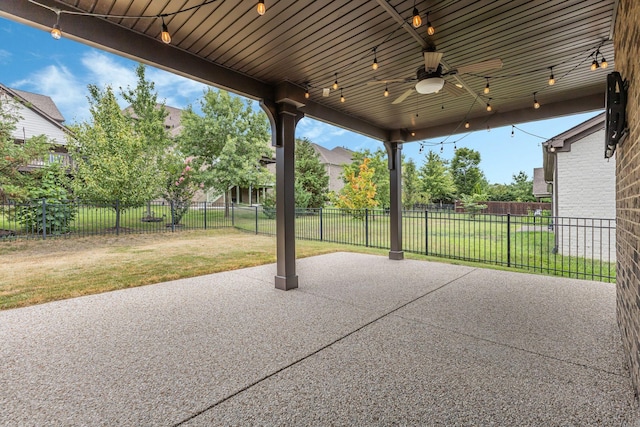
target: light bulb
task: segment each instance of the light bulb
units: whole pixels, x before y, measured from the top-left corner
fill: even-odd
[[[470,128],[470,123],[467,121],[464,126],[467,130],[468,129]]]
[[[590,69],[593,71],[597,69],[598,67],[599,69],[599,66],[598,61],[594,59],[594,60],[591,65]]]
[[[332,86],[333,89],[336,90],[337,90],[339,86],[338,87],[337,72],[335,75],[335,80],[333,85]]]
[[[374,57],[374,60],[372,64],[372,68],[373,70],[377,70],[378,69],[378,65],[377,58]]]
[[[414,28],[417,28],[421,26],[422,22],[422,21],[417,8],[414,7],[413,12],[412,25],[413,23]]]
[[[602,57],[602,60],[600,64],[601,68],[603,68],[604,69],[608,67],[608,63],[604,57]]]
[[[305,94],[306,95],[304,95],[306,99],[309,99],[310,98],[310,94],[308,90],[309,89],[306,89]]]
[[[171,37],[168,31],[167,25],[165,23],[163,17],[162,20],[162,25],[161,40],[166,44],[172,43],[171,42]]]
[[[61,30],[59,24],[56,23],[53,27],[51,31],[51,35],[53,39],[59,40],[61,37]]]
[[[389,87],[385,86],[384,96],[387,97],[389,96],[389,93],[388,88]]]
[[[554,75],[552,74],[551,73],[548,83],[550,85],[554,85],[555,83]]]
[[[486,107],[486,111],[489,112],[493,111],[492,110],[492,108],[490,104],[490,103],[487,103]]]
[[[429,19],[429,12],[427,12],[427,33],[430,37],[431,36],[435,34],[435,29],[432,25]]]
[[[415,136],[416,135],[414,131],[412,131],[411,134],[411,136]]]
[[[540,107],[540,103],[536,100],[538,99],[534,98],[534,103],[533,105],[535,109],[539,109]]]
[[[486,94],[490,93],[490,87],[488,79],[486,85],[484,89],[484,94]]]
[[[554,151],[555,153],[556,149],[554,146],[550,146],[552,147],[549,147],[549,151],[553,153]]]
[[[259,15],[264,15],[266,11],[266,7],[264,1],[265,0],[259,0],[257,6],[257,11]]]
[[[342,89],[341,92],[340,102],[343,103],[345,102],[345,98],[342,93]]]

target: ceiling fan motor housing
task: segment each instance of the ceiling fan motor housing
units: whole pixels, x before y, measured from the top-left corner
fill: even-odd
[[[417,71],[417,77],[418,81],[415,86],[416,91],[421,94],[425,94],[434,93],[439,91],[443,88],[445,81],[441,76],[442,74],[442,67],[439,65],[436,71],[430,72],[426,71],[424,67],[419,68]]]

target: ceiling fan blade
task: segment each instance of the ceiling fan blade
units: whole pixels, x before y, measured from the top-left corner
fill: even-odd
[[[503,65],[502,61],[499,59],[494,59],[490,60],[467,65],[462,66],[457,68],[457,73],[460,74],[474,73],[478,73],[491,70],[501,69]]]
[[[404,100],[415,92],[415,89],[411,88],[406,91],[392,102],[392,104],[398,104],[404,101]]]
[[[467,92],[463,89],[458,87],[454,84],[448,81],[445,81],[445,83],[443,87],[443,90],[447,92],[450,96],[456,97],[460,96]]]
[[[371,85],[384,84],[401,82],[405,82],[408,80],[406,79],[388,79],[386,80],[375,80],[369,81],[365,84],[367,85]]]
[[[443,53],[437,52],[429,52],[425,51],[423,53],[425,64],[425,71],[433,71],[437,70],[443,55]]]

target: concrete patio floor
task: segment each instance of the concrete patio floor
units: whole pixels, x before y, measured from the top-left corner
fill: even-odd
[[[215,425],[536,425],[615,426],[636,425],[639,417],[623,355],[615,315],[615,285],[410,260],[396,261],[373,255],[338,253],[297,260],[301,288],[287,292],[273,289],[274,264],[0,312],[0,425],[167,425],[201,426]]]

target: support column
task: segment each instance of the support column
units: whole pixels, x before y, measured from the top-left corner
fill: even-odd
[[[275,288],[282,290],[290,290],[298,287],[298,277],[296,273],[295,234],[295,141],[295,129],[297,122],[304,116],[297,111],[297,105],[285,102],[281,102],[275,105],[271,104],[263,104],[263,108],[269,113],[272,126],[272,142],[276,149],[276,206],[277,270],[275,278]]]
[[[402,247],[402,210],[401,163],[401,154],[402,144],[398,142],[385,142],[388,158],[388,165],[390,176],[390,246],[389,259],[396,260],[400,260],[404,259],[404,253]]]

